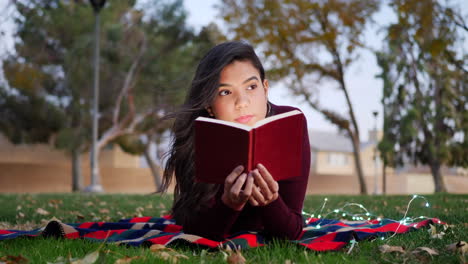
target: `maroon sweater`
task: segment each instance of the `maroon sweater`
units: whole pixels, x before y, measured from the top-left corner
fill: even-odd
[[[244,207],[242,211],[236,211],[225,205],[221,200],[223,188],[220,188],[220,192],[216,195],[210,207],[191,216],[189,220],[184,223],[184,233],[193,234],[216,240],[223,240],[227,235],[242,231],[262,231],[267,235],[273,237],[289,239],[296,239],[301,233],[303,226],[302,211],[307,185],[310,166],[310,148],[307,129],[307,123],[304,121],[304,136],[302,145],[303,155],[301,175],[284,180],[278,181],[279,187],[279,196],[277,200],[265,206],[259,206],[255,207],[247,203]],[[272,104],[271,115],[275,115],[297,109],[289,106],[277,106]]]

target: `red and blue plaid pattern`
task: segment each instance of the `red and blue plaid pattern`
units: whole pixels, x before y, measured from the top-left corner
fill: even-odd
[[[116,223],[106,222],[92,222],[65,224],[58,221],[51,221],[45,227],[29,231],[9,230],[0,230],[0,241],[24,236],[33,237],[37,236],[54,237],[61,237],[71,239],[80,238],[98,242],[125,244],[133,246],[148,246],[154,244],[169,246],[182,243],[210,248],[224,248],[228,247],[242,249],[267,245],[268,241],[260,234],[253,232],[245,232],[234,234],[220,242],[211,240],[198,236],[183,233],[182,227],[175,224],[174,220],[167,217],[156,218],[148,217],[137,217],[139,218],[124,219]],[[409,224],[403,224],[398,221],[388,219],[364,221],[352,221],[310,218],[299,239],[291,242],[316,251],[340,250],[353,240],[358,241],[366,239],[389,236],[395,233],[401,234],[433,224],[444,224],[439,219],[433,218]]]

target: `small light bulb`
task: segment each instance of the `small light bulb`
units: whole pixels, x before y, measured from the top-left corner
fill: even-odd
[[[413,195],[413,199],[419,196],[415,194]]]
[[[346,213],[343,213],[342,215],[343,217],[346,216]]]
[[[328,198],[324,198],[325,201],[328,201]]]
[[[430,207],[429,203],[427,201],[425,205],[426,207]]]

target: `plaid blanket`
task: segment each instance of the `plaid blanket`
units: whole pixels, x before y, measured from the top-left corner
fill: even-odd
[[[29,231],[9,230],[0,230],[0,240],[12,239],[19,237],[34,237],[38,236],[53,237],[61,237],[69,239],[83,238],[91,241],[124,244],[135,246],[149,246],[153,244],[161,244],[167,246],[171,246],[182,243],[216,249],[229,247],[233,249],[243,249],[265,245],[269,243],[262,234],[251,232],[244,232],[231,235],[224,241],[218,242],[194,235],[183,233],[182,227],[175,224],[174,220],[169,217],[154,218],[150,217],[137,217],[139,218],[124,219],[116,223],[104,222],[92,222],[65,224],[58,221],[51,221],[44,227]],[[398,221],[388,219],[364,221],[351,221],[327,219],[310,218],[305,226],[299,239],[290,242],[317,251],[339,250],[351,242],[388,236],[396,233],[401,234],[433,224],[444,224],[439,219],[433,218],[409,224],[403,224]]]

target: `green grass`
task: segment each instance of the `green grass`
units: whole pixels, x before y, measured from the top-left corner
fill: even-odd
[[[242,252],[248,263],[284,263],[289,260],[293,263],[419,263],[423,262],[444,263],[465,263],[468,257],[445,249],[448,244],[468,240],[468,195],[439,194],[424,196],[429,200],[430,208],[425,207],[424,199],[414,199],[408,213],[408,217],[426,216],[439,218],[450,225],[441,239],[433,239],[427,229],[396,236],[389,239],[358,242],[348,255],[349,246],[338,252],[317,253],[281,240],[264,247],[249,249]],[[111,221],[138,216],[159,216],[168,213],[171,202],[171,196],[149,195],[114,195],[58,194],[17,194],[0,194],[0,229],[10,229],[17,228],[26,230],[42,226],[53,216],[64,222]],[[7,258],[20,255],[32,263],[55,262],[58,257],[82,258],[100,248],[102,263],[112,263],[127,256],[139,256],[130,263],[167,263],[160,256],[145,248],[140,248],[94,243],[83,240],[47,239],[38,238],[21,238],[13,240],[0,241],[0,263],[6,262]],[[338,218],[342,215],[333,214],[333,209],[342,207],[347,203],[358,203],[364,205],[374,216],[396,219],[402,219],[411,196],[308,196],[303,209],[309,213],[326,215],[330,218]],[[183,247],[176,247],[177,252],[186,255],[189,259],[179,259],[179,263],[226,263],[224,252],[211,252]],[[380,253],[379,245],[403,246],[407,253]],[[426,253],[414,254],[410,252],[419,247],[428,247],[438,251],[440,255],[432,256]],[[358,207],[350,207],[346,210],[356,213],[363,211]],[[43,216],[37,212],[38,207],[50,213]],[[320,213],[325,198],[329,199]],[[437,226],[438,232],[443,230],[442,226]]]

